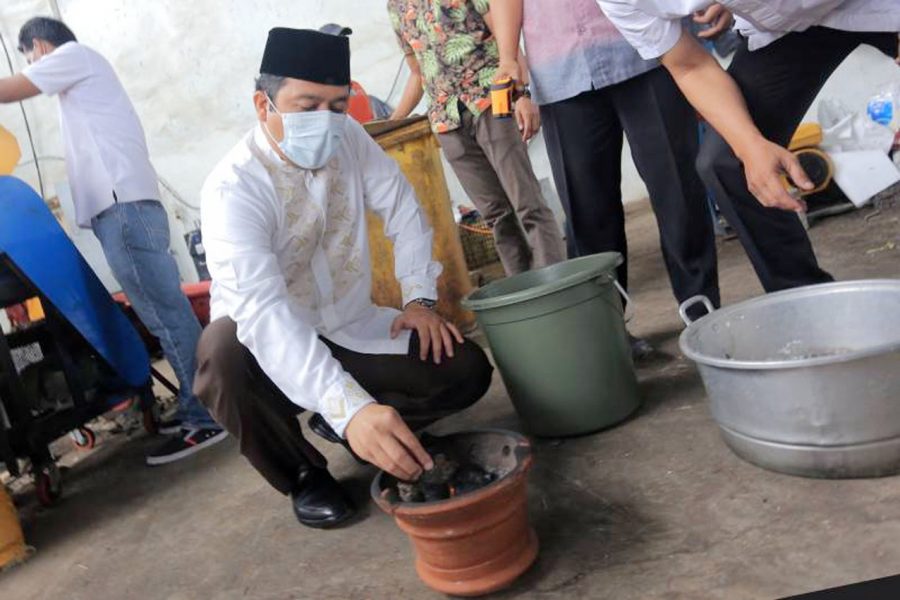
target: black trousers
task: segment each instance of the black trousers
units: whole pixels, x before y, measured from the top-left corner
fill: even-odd
[[[621,191],[621,159],[624,133],[628,139],[635,164],[648,189],[659,227],[661,249],[675,295],[679,302],[697,294],[704,294],[718,305],[719,299],[714,233],[706,202],[706,192],[695,170],[699,134],[695,112],[684,98],[666,70],[658,68],[619,84],[581,94],[573,98],[541,106],[545,142],[558,194],[567,215],[569,253],[572,257],[608,251],[621,252],[626,259],[618,274],[620,282],[627,287],[627,246]]]
[[[241,452],[258,472],[277,490],[286,494],[292,491],[300,470],[309,466],[326,467],[326,459],[304,438],[297,415],[303,410],[290,401],[264,373],[248,349],[237,340],[235,323],[226,317],[213,322],[203,331],[197,350],[198,368],[194,384],[194,392],[216,421],[238,440]],[[380,403],[393,406],[412,429],[417,430],[468,407],[484,395],[490,384],[493,370],[483,350],[476,344],[468,340],[457,348],[454,359],[444,359],[440,365],[419,360],[418,336],[413,332],[408,355],[377,355],[356,353],[324,340],[334,356],[354,379]]]
[[[790,34],[761,49],[750,52],[744,40],[738,49],[729,70],[744,95],[751,115],[764,136],[775,143],[786,145],[828,77],[852,51],[862,44],[872,45],[893,57],[897,54],[897,33],[855,33],[815,27],[803,32]],[[806,231],[795,214],[777,209],[763,207],[748,190],[742,164],[718,133],[713,131],[704,139],[696,167],[706,185],[713,191],[722,212],[739,237],[766,291],[770,292],[793,287],[831,281],[833,277],[819,267]]]

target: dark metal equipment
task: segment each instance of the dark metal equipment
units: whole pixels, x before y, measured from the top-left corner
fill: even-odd
[[[0,223],[0,308],[12,307],[37,298],[44,316],[0,335],[0,460],[14,477],[23,473],[23,459],[30,460],[40,502],[50,505],[61,493],[61,480],[49,447],[53,440],[75,431],[77,444],[92,445],[92,436],[85,424],[125,400],[137,398],[145,413],[145,424],[150,423],[154,401],[151,382],[150,358],[140,336],[69,239],[40,197],[23,182],[11,177],[0,177],[0,199],[5,211]]]
[[[22,474],[22,459],[30,460],[39,501],[44,505],[52,504],[61,495],[61,479],[50,449],[51,442],[74,430],[89,439],[92,434],[84,425],[91,420],[110,410],[111,406],[130,398],[137,397],[145,414],[152,415],[154,398],[150,381],[141,386],[131,386],[120,378],[23,273],[18,270],[6,254],[0,254],[0,309],[16,305],[33,298],[39,298],[45,313],[44,319],[0,337],[0,460],[14,477]]]

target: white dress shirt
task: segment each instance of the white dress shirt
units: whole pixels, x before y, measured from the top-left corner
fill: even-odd
[[[437,299],[436,281],[442,266],[432,260],[432,232],[411,187],[397,166],[355,120],[348,119],[344,141],[335,157],[321,170],[306,170],[286,163],[273,151],[261,126],[254,129],[217,165],[204,184],[201,198],[202,232],[209,270],[212,276],[211,301],[212,319],[228,316],[236,322],[238,340],[249,349],[267,375],[291,401],[308,410],[320,413],[340,436],[358,410],[374,400],[344,370],[319,337],[356,352],[374,354],[407,354],[410,332],[391,340],[390,327],[400,311],[375,306],[371,299],[372,279],[365,210],[370,208],[383,219],[387,236],[394,242],[395,272],[401,285],[404,303],[420,297]]]
[[[816,25],[839,30],[869,32],[900,32],[900,0],[718,0],[735,15],[735,28],[748,39],[749,51],[759,49],[788,33],[803,31]],[[679,39],[682,31],[681,19],[714,3],[709,0],[597,0],[606,15],[645,59],[658,58],[673,48]]]
[[[117,202],[160,199],[157,176],[150,162],[144,131],[132,103],[108,61],[95,51],[77,42],[67,42],[21,71],[42,93],[59,97],[61,131],[64,139],[67,174],[79,227],[90,227],[90,219]]]

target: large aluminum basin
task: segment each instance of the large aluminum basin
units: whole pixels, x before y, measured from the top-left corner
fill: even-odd
[[[775,293],[718,310],[690,324],[679,339],[683,353],[696,362],[708,394],[712,415],[720,428],[725,442],[742,458],[768,469],[802,476],[836,478],[881,476],[900,472],[900,280],[867,280],[816,285]],[[682,305],[682,316],[698,299],[690,299]]]

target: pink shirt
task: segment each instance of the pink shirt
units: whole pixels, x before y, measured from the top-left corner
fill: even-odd
[[[561,101],[588,91],[616,84],[646,72],[658,66],[657,61],[644,61],[605,16],[595,0],[524,0],[524,19],[523,30],[530,69],[534,97],[538,105]]]

